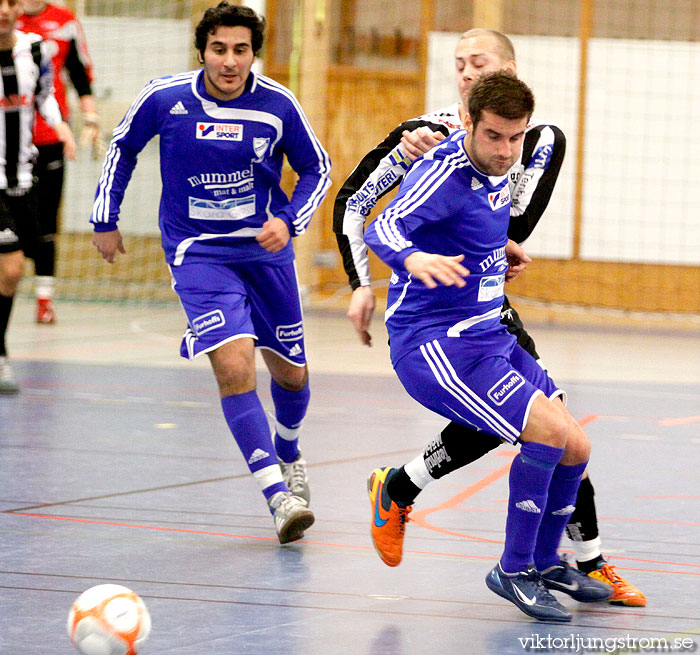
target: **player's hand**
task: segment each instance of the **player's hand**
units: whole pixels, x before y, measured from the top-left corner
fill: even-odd
[[[126,254],[121,235],[118,229],[117,230],[105,232],[94,232],[92,242],[104,260],[111,264],[115,263],[116,251],[122,254]]]
[[[100,128],[98,115],[94,113],[85,113],[83,116],[83,125],[80,137],[79,144],[81,148],[91,147],[91,156],[93,160],[99,160],[103,158],[106,152],[106,144]]]
[[[368,347],[372,347],[372,340],[369,329],[376,302],[375,296],[370,286],[360,286],[353,291],[348,311],[346,315],[359,335],[362,343]]]
[[[470,272],[459,263],[464,260],[464,255],[446,256],[419,251],[410,254],[404,261],[404,266],[407,271],[419,279],[429,288],[436,288],[438,283],[448,286],[464,287],[466,283],[464,279]]]
[[[277,217],[273,217],[264,223],[262,228],[262,232],[256,237],[256,241],[266,250],[273,253],[278,252],[286,246],[290,238],[289,230],[286,223],[281,219]]]
[[[77,148],[76,143],[70,128],[66,122],[60,122],[54,129],[59,139],[63,144],[63,149],[64,155],[68,160],[76,160]]]
[[[527,254],[521,246],[512,240],[508,240],[506,247],[506,256],[508,261],[509,267],[506,273],[505,280],[509,282],[515,279],[527,266],[532,260]]]
[[[430,150],[446,137],[442,132],[430,130],[427,126],[422,126],[412,131],[404,130],[402,134],[401,144],[404,151],[410,160],[413,161]]]

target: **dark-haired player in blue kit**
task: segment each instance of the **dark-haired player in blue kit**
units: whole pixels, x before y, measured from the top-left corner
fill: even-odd
[[[138,154],[153,137],[159,134],[162,190],[159,218],[163,249],[189,324],[180,353],[187,358],[208,354],[219,386],[224,417],[268,503],[281,544],[300,539],[315,519],[309,508],[308,478],[298,445],[299,431],[310,400],[301,308],[291,236],[302,235],[330,185],[330,161],[292,92],[270,79],[250,71],[263,42],[265,21],[251,9],[222,2],[206,11],[196,30],[194,39],[203,69],[154,80],[145,87],[114,132],[99,182],[91,219],[95,231],[93,242],[104,259],[113,263],[117,252],[125,253],[117,223],[121,202]],[[271,391],[277,417],[274,443],[256,390],[254,348],[257,344],[272,377]],[[279,188],[284,155],[299,177],[291,199]]]
[[[405,389],[420,403],[444,417],[495,435],[522,448],[512,464],[504,551],[498,564],[486,577],[487,586],[533,618],[549,621],[571,621],[572,615],[548,590],[559,590],[584,603],[610,599],[613,589],[560,560],[557,548],[574,505],[580,481],[590,455],[589,439],[561,402],[566,396],[500,321],[504,283],[510,264],[520,268],[527,257],[507,236],[510,214],[510,195],[507,173],[520,155],[527,125],[535,106],[530,88],[510,73],[498,72],[481,77],[471,88],[465,131],[457,131],[416,162],[404,178],[395,199],[368,228],[364,240],[393,271],[385,318],[390,340],[392,363]],[[374,484],[385,470],[377,470],[369,477],[370,488],[376,489],[372,535],[380,557],[383,549],[382,530],[397,514],[394,500],[383,498],[384,484]]]
[[[363,240],[365,222],[380,197],[395,187],[408,169],[411,161],[428,151],[448,135],[464,127],[471,85],[481,75],[503,69],[517,75],[514,45],[505,34],[490,29],[474,28],[460,35],[454,54],[455,76],[459,102],[402,123],[389,133],[383,141],[365,155],[339,190],[335,201],[333,227],[353,292],[347,315],[365,345],[371,346],[369,326],[376,303],[370,284],[367,250]],[[548,205],[564,158],[566,139],[559,127],[532,118],[525,134],[521,155],[509,172],[511,199],[511,215],[508,236],[520,245],[534,230]],[[410,506],[428,484],[482,457],[500,444],[489,435],[452,420],[429,444],[425,451],[405,466],[386,474],[387,489],[397,498]],[[586,471],[579,488],[575,511],[571,514],[567,530],[579,569],[615,588],[610,604],[634,606],[646,606],[646,598],[640,590],[622,577],[602,555],[593,485]],[[505,296],[500,320],[531,355],[544,367],[532,338],[525,329],[518,313]],[[401,562],[400,544],[403,538],[403,524],[397,526],[395,555],[385,563],[394,567]]]

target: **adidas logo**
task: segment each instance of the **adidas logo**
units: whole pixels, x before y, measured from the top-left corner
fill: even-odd
[[[290,350],[288,354],[290,355],[288,356],[295,356],[299,354],[301,354],[302,350],[299,344],[295,344]]]
[[[248,460],[248,464],[250,465],[263,459],[269,457],[269,453],[259,448],[256,448]]]
[[[563,508],[552,512],[552,515],[557,515],[561,516],[568,515],[572,514],[575,510],[575,506],[571,505],[569,505]]]
[[[515,506],[519,509],[527,512],[540,514],[542,510],[531,500],[529,499],[518,502]]]
[[[471,188],[472,190],[476,190],[482,188],[483,188],[483,184],[476,178],[472,176],[471,184]]]
[[[175,115],[184,115],[189,113],[181,101],[179,101],[171,108],[169,113]]]

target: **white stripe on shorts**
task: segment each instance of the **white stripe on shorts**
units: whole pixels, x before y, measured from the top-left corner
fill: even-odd
[[[518,439],[521,431],[513,426],[478,397],[458,376],[437,340],[420,346],[421,352],[439,384],[454,397],[472,413],[482,419],[496,435],[501,436],[512,442]]]

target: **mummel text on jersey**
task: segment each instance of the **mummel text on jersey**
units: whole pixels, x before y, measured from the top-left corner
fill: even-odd
[[[385,317],[390,339],[393,365],[404,355],[430,340],[503,330],[500,321],[505,276],[508,266],[505,250],[510,213],[510,193],[507,176],[496,177],[487,175],[474,166],[464,148],[465,131],[458,131],[417,161],[408,172],[395,199],[367,228],[365,241],[379,257],[393,269]],[[427,291],[422,282],[411,277],[402,264],[408,255],[418,251],[450,256],[465,255],[462,265],[469,270],[465,287],[442,286]]]
[[[273,260],[280,263],[292,261],[294,257],[291,241],[278,253],[267,252],[254,240],[267,220],[274,216],[286,221],[291,236],[302,234],[330,184],[330,159],[313,132],[296,99],[290,91],[267,77],[251,73],[242,94],[231,101],[216,100],[205,91],[202,69],[155,80],[145,87],[114,132],[97,189],[91,220],[96,231],[115,230],[124,193],[136,163],[137,155],[156,134],[160,135],[160,162],[163,187],[159,215],[163,246],[168,263],[178,267],[186,256],[189,261],[231,260],[231,244],[236,248],[236,261]],[[279,188],[284,154],[299,177],[291,199]]]

